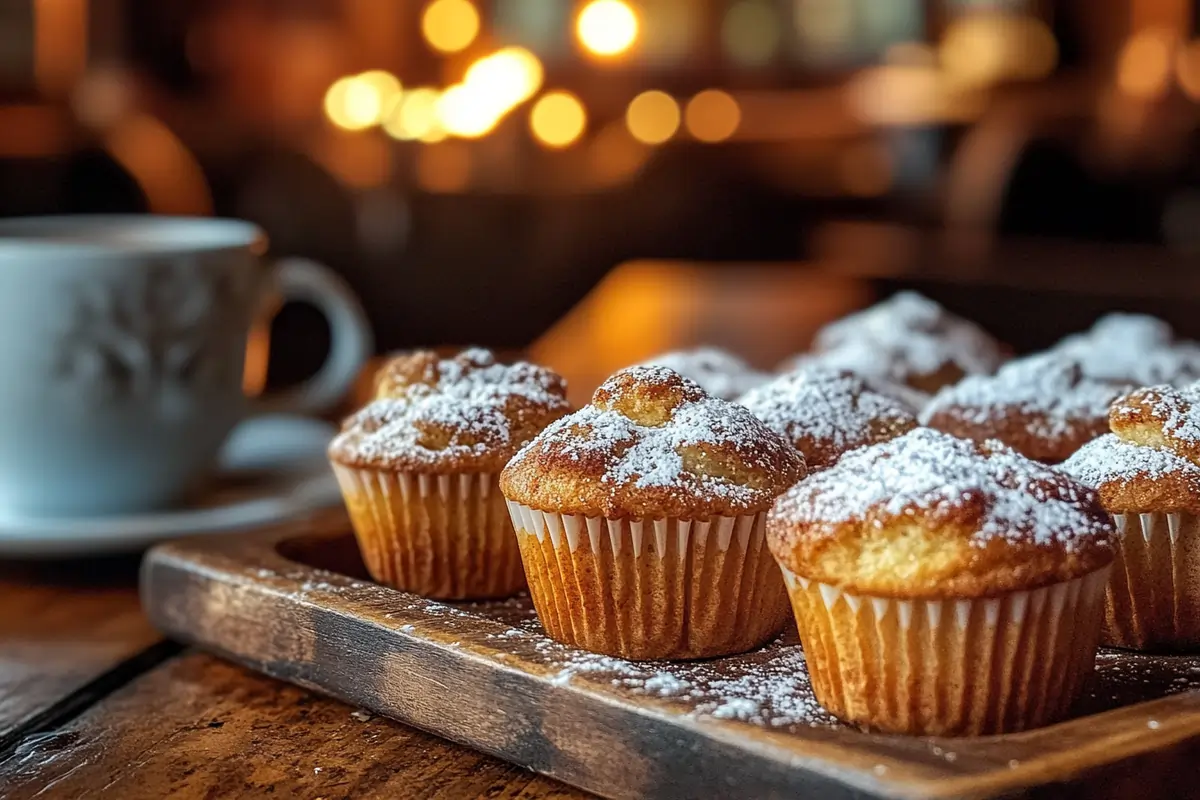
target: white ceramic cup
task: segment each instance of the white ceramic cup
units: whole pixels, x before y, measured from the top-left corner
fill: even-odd
[[[255,225],[235,220],[146,216],[67,216],[0,220],[0,515],[10,518],[128,513],[169,507],[210,471],[221,445],[238,422],[259,410],[311,413],[329,408],[349,389],[372,350],[370,329],[358,301],[342,280],[322,265],[298,258],[265,263],[266,238]],[[331,354],[315,378],[282,396],[250,399],[242,393],[247,336],[277,295],[314,304],[327,316],[332,332]]]

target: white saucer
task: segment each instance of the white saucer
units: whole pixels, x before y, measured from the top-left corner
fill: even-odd
[[[340,493],[325,456],[325,448],[336,430],[331,425],[307,418],[282,415],[265,415],[246,421],[236,429],[222,451],[218,471],[206,488],[180,509],[142,514],[91,518],[0,518],[0,558],[60,558],[136,551],[159,541],[194,534],[231,532],[292,519],[341,502]]]

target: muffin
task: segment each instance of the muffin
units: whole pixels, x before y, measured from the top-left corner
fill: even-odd
[[[835,466],[798,483],[778,500],[767,519],[768,541],[787,581],[817,701],[839,718],[872,729],[896,733],[949,736],[995,734],[1033,728],[1063,718],[1092,670],[1112,558],[1112,523],[1091,490],[997,442],[977,443],[921,427],[896,439],[846,454]]]
[[[887,355],[869,343],[858,342],[845,345],[826,352],[797,354],[782,362],[777,369],[777,374],[782,375],[813,369],[829,370],[854,374],[862,378],[869,388],[878,393],[887,395],[900,402],[912,412],[917,412],[927,404],[932,395],[889,377],[893,365]]]
[[[831,467],[844,453],[865,446],[889,440],[916,427],[918,423],[914,412],[894,397],[872,390],[863,378],[848,372],[813,367],[784,375],[745,394],[739,402],[801,452],[811,472]]]
[[[964,438],[980,442],[995,438],[1030,458],[1049,464],[1061,463],[1085,444],[1108,431],[1109,404],[1130,387],[1089,378],[1078,361],[1063,354],[1046,353],[1010,362],[994,376],[972,376],[937,393],[920,413],[920,420],[924,425]]]
[[[1078,361],[1086,377],[1121,385],[1146,386],[1162,384],[1183,385],[1200,379],[1200,344],[1185,340],[1178,340],[1169,323],[1151,316],[1118,312],[1103,316],[1088,331],[1067,337],[1057,344],[1052,351],[1067,355]]]
[[[1112,515],[1118,532],[1113,572],[1107,589],[1103,644],[1140,650],[1200,650],[1200,465],[1165,448],[1128,442],[1111,433],[1084,446],[1060,468],[1082,483],[1096,489],[1103,507]]]
[[[784,628],[788,615],[786,591],[765,544],[764,517],[775,497],[806,474],[801,455],[743,407],[708,395],[699,385],[662,366],[638,366],[618,372],[599,387],[588,406],[552,424],[512,459],[501,475],[501,489],[509,503],[534,605],[547,633],[559,641],[600,653],[632,659],[700,658],[746,651],[767,642]]]
[[[724,400],[734,400],[750,389],[767,381],[771,376],[753,369],[746,361],[731,353],[714,347],[702,347],[697,349],[676,351],[661,354],[644,362],[642,366],[654,365],[666,367],[695,382],[711,395]]]
[[[432,352],[421,351],[392,358],[378,374],[374,399],[345,422],[341,432],[332,442],[328,451],[365,563],[372,577],[383,585],[438,599],[492,598],[510,596],[526,586],[520,556],[504,500],[497,487],[498,473],[513,455],[547,425],[569,412],[565,381],[550,370],[527,363],[501,365],[487,350],[471,349],[444,361]]]
[[[865,376],[891,380],[930,394],[966,375],[987,374],[995,371],[1004,360],[1004,350],[997,341],[975,324],[954,315],[938,304],[919,294],[906,291],[874,306],[827,325],[815,337],[813,351],[818,354],[845,352],[836,362],[826,362],[829,366],[847,367]]]

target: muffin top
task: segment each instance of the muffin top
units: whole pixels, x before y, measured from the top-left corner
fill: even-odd
[[[497,363],[492,352],[475,347],[447,360],[430,351],[418,351],[391,358],[376,377],[374,399],[344,422],[341,433],[330,443],[329,454],[334,461],[351,466],[408,471],[450,473],[499,471],[514,453],[547,425],[569,412],[565,380],[549,369],[524,362],[507,365]]]
[[[851,373],[863,378],[870,389],[898,400],[911,411],[917,412],[927,404],[930,398],[929,394],[891,377],[894,365],[889,355],[867,342],[853,342],[829,351],[797,354],[787,359],[778,366],[777,373],[783,375],[810,369],[820,369]]]
[[[919,415],[923,424],[960,437],[979,441],[997,439],[1030,458],[1049,463],[1060,463],[1087,442],[1107,432],[1109,406],[1127,387],[1087,377],[1078,361],[1063,354],[1045,353],[1011,362],[993,376],[971,376],[935,395]]]
[[[896,439],[849,453],[833,467],[800,482],[778,499],[767,521],[768,543],[779,562],[795,574],[856,593],[893,598],[950,598],[981,597],[1037,588],[1081,576],[1112,562],[1112,523],[1092,491],[1067,476],[1031,460],[997,442],[977,443],[920,427]]]
[[[619,518],[664,518],[703,519],[752,513],[766,509],[783,490],[805,476],[806,469],[801,455],[744,407],[708,395],[698,384],[662,366],[635,366],[616,373],[597,389],[590,405],[550,425],[514,457],[501,475],[500,486],[506,498],[539,509],[567,514]]]
[[[1087,444],[1060,466],[1061,470],[1083,484],[1096,490],[1105,509],[1114,514],[1139,513],[1200,513],[1200,466],[1168,449],[1141,445],[1126,441],[1113,434],[1107,434]]]
[[[695,382],[709,394],[725,400],[734,400],[752,388],[767,381],[770,376],[754,369],[745,361],[732,353],[713,347],[701,347],[696,349],[675,351],[661,354],[644,362],[642,366],[654,365],[666,367]]]
[[[1129,385],[1182,384],[1200,379],[1200,345],[1194,342],[1176,340],[1171,325],[1152,316],[1117,312],[1104,316],[1085,332],[1066,337],[1051,350],[1065,354],[1079,361],[1085,375],[1091,378]]]
[[[746,393],[739,402],[801,452],[810,470],[826,469],[848,451],[894,438],[917,426],[916,416],[905,404],[888,395],[872,390],[863,378],[852,373],[817,367],[810,367],[777,378]]]
[[[1200,382],[1185,387],[1155,386],[1138,389],[1122,397],[1112,405],[1109,421],[1113,432],[1123,440],[1143,446],[1165,448],[1196,464],[1200,464]]]
[[[832,323],[818,331],[813,349],[823,353],[849,347],[854,359],[865,363],[853,371],[889,378],[929,393],[957,380],[963,375],[991,373],[1003,362],[1003,349],[992,337],[975,324],[952,314],[938,304],[919,294],[907,291],[898,293],[886,301]]]

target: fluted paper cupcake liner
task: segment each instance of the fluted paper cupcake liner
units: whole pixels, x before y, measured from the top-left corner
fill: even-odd
[[[591,651],[630,659],[699,658],[743,652],[766,643],[783,629],[788,619],[787,597],[782,579],[765,543],[764,514],[695,521],[670,518],[641,521],[565,515],[540,511],[509,501],[509,506],[536,610],[547,633],[559,641]]]
[[[496,474],[434,475],[355,468],[334,464],[334,471],[342,491],[365,564],[372,577],[381,584],[436,599],[477,599],[509,597],[526,587],[520,555]]]
[[[1200,517],[1191,514],[1153,513],[1149,514],[1116,514],[1113,518],[1121,535],[1106,596],[1105,621],[1101,641],[1114,646],[1145,650],[1200,650]]]
[[[980,599],[904,600],[856,595],[784,571],[816,697],[827,710],[844,720],[885,732],[954,736],[1014,732],[1049,724],[1065,716],[1092,670],[1103,612],[1105,587],[1109,572],[1108,567],[1077,579],[1039,589]]]

